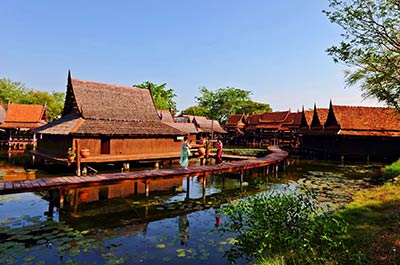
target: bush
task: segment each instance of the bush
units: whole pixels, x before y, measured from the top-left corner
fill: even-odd
[[[343,238],[347,230],[347,223],[338,218],[321,212],[320,208],[315,206],[315,197],[309,192],[289,191],[265,193],[239,200],[224,206],[224,213],[228,217],[226,222],[218,230],[223,233],[236,233],[236,243],[225,253],[229,261],[233,262],[240,257],[244,257],[251,261],[255,259],[274,259],[278,257],[284,257],[286,264],[338,264],[345,263],[351,260],[343,243]]]
[[[400,159],[390,165],[385,167],[384,169],[384,173],[385,177],[389,178],[393,178],[399,176],[400,176]]]

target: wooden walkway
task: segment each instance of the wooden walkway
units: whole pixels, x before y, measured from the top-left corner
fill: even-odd
[[[7,182],[0,182],[0,195],[47,190],[54,190],[61,189],[66,187],[73,188],[103,185],[119,183],[129,180],[133,180],[155,178],[177,176],[185,177],[198,176],[203,176],[211,174],[219,174],[227,172],[241,172],[242,175],[244,170],[274,165],[276,166],[287,158],[288,153],[277,146],[271,146],[267,148],[272,152],[263,158],[254,158],[238,161],[226,162],[221,165],[208,165],[192,167],[186,170],[180,168],[147,170],[122,173],[101,174],[86,176],[71,176],[47,178],[40,178],[33,180],[27,180]]]

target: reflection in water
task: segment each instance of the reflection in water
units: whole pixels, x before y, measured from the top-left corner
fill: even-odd
[[[189,237],[189,222],[186,214],[182,215],[181,214],[178,218],[179,236],[181,246],[182,245],[186,245],[187,247],[187,241]]]
[[[238,173],[233,173],[203,177],[152,179],[136,181],[128,181],[119,184],[87,187],[76,189],[63,189],[60,194],[38,193],[30,193],[0,196],[0,222],[5,223],[5,219],[12,219],[15,226],[24,227],[20,238],[16,235],[16,241],[4,242],[0,240],[0,248],[7,243],[15,243],[13,247],[23,238],[30,225],[23,216],[37,217],[41,220],[46,220],[45,212],[57,223],[69,226],[57,234],[43,235],[34,246],[13,251],[9,249],[0,252],[0,264],[5,263],[3,257],[8,253],[23,255],[16,263],[22,264],[24,260],[39,252],[43,253],[35,259],[35,263],[45,260],[47,265],[60,262],[54,259],[58,254],[56,245],[62,235],[67,241],[70,232],[78,230],[87,233],[83,240],[91,240],[102,247],[89,253],[81,252],[75,256],[70,256],[74,264],[107,264],[103,257],[112,257],[116,259],[123,256],[126,264],[199,264],[225,264],[224,251],[230,248],[228,239],[209,232],[222,224],[224,216],[221,209],[224,203],[254,193],[269,189],[279,189],[291,182],[290,180],[302,177],[303,181],[298,181],[304,185],[315,182],[315,176],[321,172],[319,179],[326,182],[329,176],[326,172],[335,170],[343,172],[343,167],[338,168],[338,164],[321,165],[314,161],[309,164],[293,165],[281,178],[273,177],[265,171],[246,171],[243,180]],[[25,172],[29,166],[18,164],[7,156],[6,161],[0,164],[0,171],[9,167]],[[64,196],[64,208],[60,208],[60,195]],[[38,223],[37,231],[41,233],[42,225]],[[41,244],[42,237],[46,239],[46,244]],[[48,243],[54,244],[54,248],[48,248]],[[337,184],[324,184],[329,188]],[[247,264],[244,260],[236,264]],[[150,196],[145,196],[147,190]],[[64,262],[69,261],[64,256]],[[318,186],[325,185],[318,182]]]

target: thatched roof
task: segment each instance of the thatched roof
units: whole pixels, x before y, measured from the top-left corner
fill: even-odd
[[[6,111],[4,107],[0,104],[0,123],[1,125],[4,121],[6,116]]]
[[[174,122],[174,119],[172,114],[170,110],[158,110],[158,115],[160,118],[162,122],[168,122],[166,123],[172,122],[170,123]]]
[[[216,133],[220,133],[222,134],[227,133],[220,125],[218,121],[216,120],[211,120],[201,117],[194,117],[194,121],[193,121],[196,125],[199,131],[199,132],[212,133],[212,132]]]
[[[74,79],[69,76],[67,88],[66,99],[61,119],[39,129],[39,133],[54,134],[103,135],[147,136],[168,135],[182,135],[182,132],[161,122],[154,104],[151,93],[148,89],[116,85]]]
[[[14,128],[33,129],[41,126],[47,123],[46,109],[46,105],[28,104],[9,104],[7,110],[4,121],[0,126],[2,128]]]

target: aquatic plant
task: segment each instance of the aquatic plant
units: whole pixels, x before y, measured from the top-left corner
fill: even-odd
[[[228,218],[219,229],[219,233],[237,233],[235,244],[225,253],[228,259],[233,262],[239,257],[244,256],[250,261],[262,257],[272,258],[279,257],[284,257],[288,265],[295,260],[299,264],[309,263],[313,264],[340,263],[340,261],[348,261],[353,259],[348,254],[347,249],[343,242],[343,238],[346,234],[347,224],[341,219],[322,212],[320,208],[315,205],[315,195],[306,191],[287,190],[283,192],[275,192],[263,193],[230,203],[223,207],[223,212]]]
[[[43,220],[39,217],[30,217],[26,216],[21,218],[8,219],[0,223],[0,264],[18,264],[22,262],[26,264],[44,264],[44,258],[51,256],[56,256],[63,263],[65,262],[71,264],[78,261],[77,256],[84,253],[88,253],[92,251],[103,250],[102,242],[88,236],[89,230],[82,231],[78,231],[61,222],[56,222],[52,220]],[[116,257],[111,253],[103,253],[103,258],[110,264],[119,264],[123,262],[120,258]]]

